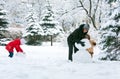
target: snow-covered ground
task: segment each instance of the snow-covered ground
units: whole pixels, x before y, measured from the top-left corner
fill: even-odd
[[[111,61],[95,61],[95,59],[94,60],[95,62],[90,63],[86,63],[70,62],[67,59],[68,52],[68,48],[65,46],[60,45],[50,46],[44,46],[46,45],[40,46],[28,46],[25,45],[21,46],[26,53],[26,56],[16,56],[15,54],[13,58],[8,58],[8,52],[6,51],[4,46],[0,46],[0,78],[3,79],[120,79],[120,62]]]

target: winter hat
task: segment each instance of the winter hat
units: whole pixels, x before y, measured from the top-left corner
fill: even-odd
[[[26,43],[26,40],[23,38],[21,38],[20,41],[22,45]]]
[[[89,24],[84,24],[84,27],[82,28],[89,30]]]

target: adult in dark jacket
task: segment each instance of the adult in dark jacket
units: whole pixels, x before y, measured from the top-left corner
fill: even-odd
[[[84,39],[87,34],[89,29],[89,25],[87,24],[82,24],[78,27],[80,28],[75,29],[68,37],[67,39],[69,50],[68,60],[71,60],[72,61],[73,48],[74,46],[74,52],[75,54],[78,50],[75,46],[75,42],[79,43],[83,46],[84,46],[84,42],[80,41],[81,39],[82,41],[83,37]]]

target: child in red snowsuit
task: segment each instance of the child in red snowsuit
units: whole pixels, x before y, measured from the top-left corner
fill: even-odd
[[[20,38],[16,39],[10,42],[6,45],[6,48],[9,53],[9,57],[12,58],[14,54],[14,47],[16,49],[17,53],[23,53],[24,55],[24,53],[21,47],[19,46],[23,43],[23,39],[18,39]]]

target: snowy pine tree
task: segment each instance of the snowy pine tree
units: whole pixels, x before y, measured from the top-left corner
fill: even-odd
[[[6,14],[5,14],[4,10],[0,9],[0,28],[6,28],[8,23],[6,19],[7,18],[4,18]]]
[[[48,5],[46,7],[46,11],[45,9],[44,14],[42,20],[40,22],[41,27],[42,27],[44,32],[44,36],[48,38],[50,35],[51,45],[52,47],[53,44],[53,36],[58,35],[59,34],[61,29],[59,25],[58,26],[58,22],[54,19],[54,12],[52,11],[52,7],[50,5],[48,0]]]
[[[8,20],[7,22],[6,15],[6,10],[4,10],[2,6],[5,4],[1,3],[0,6],[0,38],[4,38],[5,36],[4,37],[4,32],[6,32],[5,28],[7,28]]]
[[[102,37],[100,44],[103,51],[103,53],[102,57],[100,57],[101,59],[106,60],[120,60],[120,2],[116,1],[117,0],[112,0],[110,12],[107,18],[106,23],[103,23],[102,27],[101,25],[101,39]]]
[[[40,25],[38,19],[37,21],[38,18],[36,12],[35,14],[35,10],[34,12],[32,8],[26,18],[27,22],[28,23],[26,28],[26,32],[24,36],[27,37],[28,41],[27,40],[27,44],[33,45],[37,45],[41,44],[41,35],[43,35],[43,31]]]

